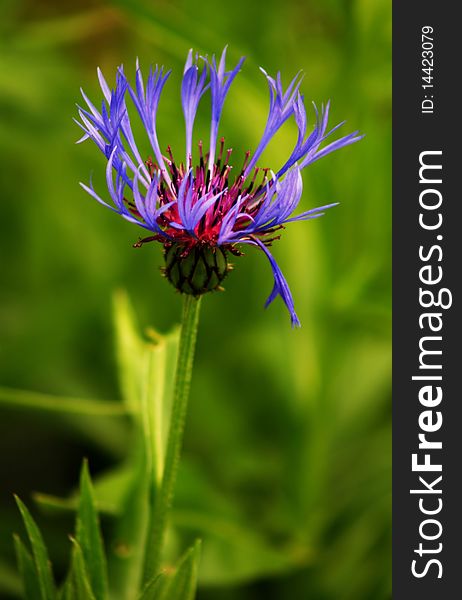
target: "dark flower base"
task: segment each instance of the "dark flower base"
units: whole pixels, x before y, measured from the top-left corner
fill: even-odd
[[[183,245],[173,244],[165,249],[164,255],[165,261],[165,266],[162,270],[165,276],[176,289],[182,293],[199,296],[211,291],[222,289],[220,285],[232,267],[228,264],[227,253],[223,247],[197,246],[187,250]]]

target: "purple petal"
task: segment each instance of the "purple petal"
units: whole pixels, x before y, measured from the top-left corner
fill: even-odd
[[[179,216],[182,224],[182,228],[186,230],[194,236],[194,232],[190,222],[192,206],[193,184],[193,179],[192,170],[188,170],[190,171],[185,175],[178,191],[177,203]]]
[[[197,65],[197,55],[193,64],[192,50],[190,50],[185,66],[181,89],[181,98],[186,127],[186,165],[189,165],[189,160],[192,150],[192,140],[193,128],[199,102],[203,94],[206,90],[208,86],[205,85],[207,74],[207,68],[205,64],[201,74],[198,78],[199,69]]]
[[[330,144],[314,154],[309,160],[304,160],[300,165],[302,168],[316,161],[330,153],[334,151],[352,144],[362,139],[365,135],[358,135],[357,131],[353,133],[343,137]]]
[[[101,204],[106,207],[113,211],[118,213],[119,211],[114,207],[110,205],[106,202],[98,195],[96,193],[90,181],[90,186],[88,186],[82,182],[79,182],[79,184],[84,190]]]
[[[300,322],[295,311],[293,299],[290,289],[276,261],[264,244],[256,238],[253,238],[252,241],[242,243],[248,243],[259,246],[264,252],[270,262],[274,278],[274,285],[272,291],[265,304],[266,308],[279,294],[284,302],[290,314],[292,327],[300,327]]]
[[[245,170],[245,177],[251,172],[266,147],[275,134],[285,122],[294,112],[294,100],[298,93],[298,90],[301,83],[300,72],[295,76],[286,91],[283,90],[279,72],[276,80],[268,75],[264,69],[260,68],[267,80],[269,88],[270,98],[270,107],[266,125],[262,138],[250,161]]]
[[[320,212],[336,206],[340,203],[333,203],[326,205],[309,210],[302,213],[294,217],[283,220],[284,225],[286,223],[298,221],[307,220],[319,217],[324,215],[324,212]]]
[[[106,100],[109,104],[111,95],[110,89],[104,77],[102,72],[98,66],[97,71],[97,73],[101,89]]]
[[[246,57],[241,58],[232,71],[225,72],[226,57],[227,47],[225,47],[222,53],[219,65],[217,69],[215,57],[212,58],[212,63],[209,63],[211,96],[212,98],[212,113],[210,137],[209,166],[209,170],[212,170],[215,159],[216,142],[218,133],[218,129],[224,104],[227,94],[234,79],[238,73]]]
[[[224,194],[226,190],[224,190],[219,193],[215,195],[210,198],[206,199],[206,196],[196,201],[193,209],[192,209],[189,221],[189,228],[193,231],[197,224],[211,206]]]
[[[137,110],[148,135],[156,160],[168,185],[171,185],[171,179],[167,170],[165,164],[158,140],[156,128],[156,122],[157,112],[161,94],[164,86],[170,74],[169,70],[164,76],[162,67],[160,70],[157,66],[154,71],[150,70],[145,89],[143,79],[138,65],[137,64],[136,84],[134,89],[128,84],[128,91]]]

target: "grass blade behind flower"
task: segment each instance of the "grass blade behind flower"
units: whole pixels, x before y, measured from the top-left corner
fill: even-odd
[[[163,471],[165,450],[173,392],[175,368],[177,359],[180,333],[178,328],[164,335],[149,329],[149,340],[140,335],[133,310],[126,294],[119,290],[114,297],[114,322],[116,333],[117,356],[120,387],[125,405],[135,418],[139,418],[142,425],[148,463],[148,467],[153,471],[152,477],[155,488],[159,487]]]
[[[18,535],[14,535],[14,542],[17,560],[19,571],[22,581],[24,597],[28,600],[41,600],[42,596],[38,577],[32,557],[21,540]]]
[[[197,571],[199,559],[200,547],[199,539],[183,556],[178,563],[176,568],[173,574],[162,573],[155,576],[147,585],[139,597],[139,600],[193,600],[195,596],[197,581]]]
[[[38,392],[15,389],[0,386],[0,405],[19,410],[35,411],[60,415],[73,415],[96,417],[122,417],[126,416],[127,412],[124,406],[120,402],[94,400],[51,395]]]
[[[115,525],[115,529],[108,555],[109,565],[111,597],[115,600],[134,600],[137,596],[141,585],[143,570],[145,544],[151,504],[151,482],[146,475],[146,468],[144,455],[139,457],[138,462],[133,468],[134,478],[125,496],[119,516]]]
[[[106,600],[108,593],[108,585],[106,560],[102,537],[100,531],[98,514],[96,510],[92,486],[87,462],[84,461],[81,472],[80,485],[80,497],[76,527],[76,540],[80,548],[89,578],[96,600]]]
[[[39,529],[26,507],[18,497],[15,497],[19,509],[26,529],[32,550],[33,564],[35,571],[42,600],[53,600],[56,596],[56,592],[50,563],[46,547]],[[22,560],[24,561],[23,565],[30,584],[31,582],[31,567],[30,563],[22,551],[20,551]]]
[[[96,600],[89,579],[82,550],[77,541],[73,538],[70,539],[73,545],[72,550],[70,573],[62,591],[60,598],[60,600]]]

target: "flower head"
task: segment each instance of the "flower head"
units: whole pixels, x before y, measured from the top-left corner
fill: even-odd
[[[287,306],[293,326],[299,324],[289,286],[269,249],[287,223],[317,218],[335,203],[294,214],[304,189],[300,170],[329,153],[357,141],[362,137],[355,131],[324,146],[324,141],[344,123],[328,130],[329,103],[319,111],[314,106],[316,121],[311,132],[307,135],[307,116],[303,98],[299,91],[301,80],[299,73],[284,90],[280,73],[274,78],[262,70],[269,87],[270,103],[267,121],[261,140],[254,152],[246,152],[240,167],[233,167],[232,149],[226,147],[225,137],[218,138],[219,125],[226,96],[243,63],[244,57],[230,70],[226,70],[226,47],[219,60],[196,56],[190,51],[186,61],[181,89],[181,97],[186,132],[184,160],[176,161],[169,145],[164,155],[158,140],[156,126],[158,106],[161,93],[170,73],[156,66],[144,81],[138,62],[134,87],[129,83],[121,66],[118,70],[114,90],[110,89],[99,68],[98,76],[104,98],[99,111],[82,90],[86,108],[79,107],[80,121],[75,120],[85,133],[79,141],[91,138],[107,159],[106,180],[112,204],[108,203],[97,194],[92,185],[80,184],[97,201],[151,233],[133,245],[137,247],[150,240],[163,243],[166,263],[164,271],[170,282],[181,292],[197,295],[219,288],[229,269],[228,254],[240,255],[243,244],[260,248],[270,262],[274,278],[273,289],[267,301],[268,306],[279,294]],[[275,134],[286,121],[293,117],[298,129],[298,137],[293,150],[286,162],[276,171],[257,166],[261,155]],[[198,165],[192,163],[194,123],[199,103],[207,92],[211,98],[211,126],[208,152],[198,141],[199,155]],[[131,99],[141,120],[152,148],[152,157],[142,158],[135,141],[126,104],[127,97]]]

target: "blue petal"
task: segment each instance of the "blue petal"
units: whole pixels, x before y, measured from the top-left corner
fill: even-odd
[[[128,90],[141,119],[146,130],[157,162],[168,185],[172,182],[167,170],[165,164],[158,140],[156,128],[156,122],[157,112],[161,94],[164,86],[170,74],[170,70],[163,75],[163,68],[156,67],[153,72],[151,68],[146,84],[146,88],[144,88],[144,83],[141,72],[137,63],[136,85],[134,89],[128,84]]]
[[[79,113],[82,123],[76,122],[94,142],[108,159],[114,148],[118,147],[117,154],[113,159],[113,166],[117,171],[124,162],[133,174],[142,162],[140,154],[134,140],[125,103],[125,95],[128,85],[121,66],[117,74],[115,89],[111,92],[99,68],[98,75],[105,100],[103,100],[100,113],[82,90],[82,95],[89,110],[84,109],[79,107]],[[145,187],[149,187],[149,174],[143,164],[143,175],[142,180]],[[126,150],[122,141],[122,134],[126,140],[136,162]],[[124,174],[125,182],[131,187],[131,180]]]
[[[114,207],[110,205],[106,202],[98,195],[96,193],[90,181],[90,186],[88,186],[82,182],[79,182],[79,184],[84,190],[101,204],[106,207],[113,211],[118,213],[119,211]]]
[[[158,196],[159,174],[154,175],[150,186],[144,198],[140,193],[138,187],[138,175],[135,174],[133,189],[133,195],[135,202],[136,208],[150,230],[162,235],[166,235],[159,226],[157,222],[158,217],[177,201],[175,200],[159,207],[157,206]]]
[[[197,200],[191,212],[189,220],[189,227],[192,232],[197,224],[211,206],[224,194],[226,190],[224,190],[219,193],[207,199],[207,195]]]
[[[270,98],[270,107],[266,126],[261,140],[250,161],[245,170],[245,177],[251,172],[266,147],[277,131],[294,112],[294,101],[297,96],[299,87],[301,83],[300,72],[295,76],[285,92],[282,87],[280,73],[277,74],[276,80],[268,75],[264,69],[260,68],[267,80],[269,88]]]
[[[364,136],[359,136],[357,131],[347,135],[337,140],[320,150],[320,145],[340,127],[345,123],[345,121],[335,126],[329,131],[327,131],[330,102],[327,103],[326,107],[321,109],[321,114],[320,116],[315,105],[316,123],[315,127],[305,141],[306,127],[306,112],[302,96],[298,94],[294,107],[295,118],[299,132],[297,141],[293,150],[289,158],[277,174],[279,178],[290,169],[294,164],[298,162],[300,170],[331,152],[346,146],[359,140]]]
[[[104,77],[102,72],[98,66],[97,71],[97,73],[101,89],[106,100],[109,104],[111,94],[110,89]]]
[[[246,228],[235,233],[235,239],[256,233],[261,233],[267,230],[287,222],[288,218],[297,207],[301,197],[303,186],[301,175],[298,168],[294,168],[289,173],[281,182],[276,178],[266,186],[266,197],[251,224]]]
[[[289,173],[282,181],[276,180],[276,184],[277,198],[273,205],[274,209],[270,215],[271,221],[271,226],[275,226],[281,224],[297,207],[301,197],[303,189],[303,183],[299,168],[293,168]]]
[[[128,213],[128,211],[124,203],[124,190],[127,178],[126,175],[126,164],[117,157],[118,149],[116,145],[110,154],[106,168],[106,181],[109,192],[114,203],[119,210],[119,214]],[[113,168],[116,172],[116,187],[114,187],[113,176]]]
[[[314,154],[314,156],[310,157],[310,160],[304,160],[301,164],[302,168],[310,164],[332,152],[341,148],[345,147],[358,141],[362,139],[365,135],[358,135],[358,130],[337,140],[326,146],[319,151]]]
[[[238,197],[236,203],[226,214],[223,219],[221,224],[220,231],[218,239],[218,245],[222,245],[233,242],[236,235],[233,231],[233,229],[237,219],[241,213],[239,211],[243,201],[246,198]]]
[[[233,70],[225,73],[226,63],[226,57],[227,47],[225,47],[222,53],[218,69],[217,67],[215,57],[212,58],[212,63],[208,63],[210,72],[210,83],[212,102],[212,113],[210,137],[209,166],[209,170],[212,170],[215,159],[216,142],[218,133],[219,124],[226,96],[234,79],[238,73],[246,57],[241,58]]]
[[[182,228],[188,231],[191,235],[195,235],[192,227],[190,221],[192,207],[193,179],[192,170],[189,170],[183,179],[183,180],[178,191],[177,201],[178,211],[183,227]]]
[[[324,215],[324,212],[320,212],[336,206],[340,203],[333,203],[326,205],[308,210],[294,217],[286,219],[282,222],[285,224],[291,222],[307,220],[319,217]]]
[[[185,66],[181,89],[181,97],[186,129],[186,165],[189,165],[189,160],[192,150],[192,140],[193,128],[199,102],[202,96],[208,87],[205,85],[207,73],[206,65],[204,65],[201,75],[198,78],[199,69],[197,65],[197,55],[193,62],[192,50],[189,50],[188,57]]]

